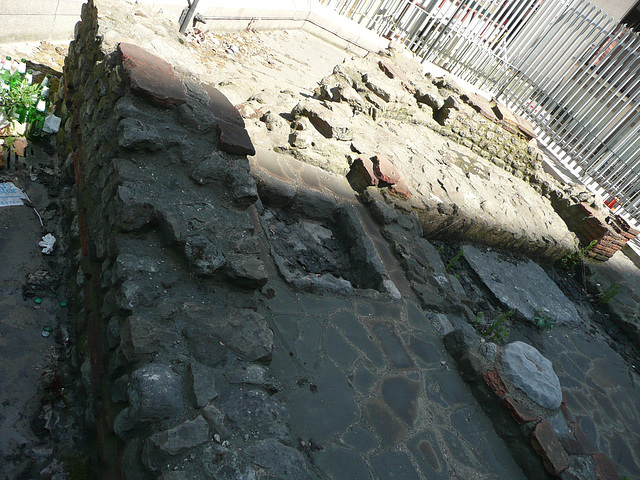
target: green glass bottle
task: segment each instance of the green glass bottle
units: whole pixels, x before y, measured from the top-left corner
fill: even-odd
[[[15,72],[11,75],[10,80],[10,88],[13,89],[17,88],[22,82],[25,77],[26,73],[26,59],[22,58]]]
[[[28,124],[26,134],[27,138],[31,139],[35,139],[41,137],[43,132],[43,128],[46,116],[46,106],[47,98],[41,96],[37,104],[36,109],[31,112],[30,113],[27,120]]]
[[[10,90],[11,74],[11,66],[12,62],[10,56],[7,56],[5,62],[3,63],[2,70],[0,70],[0,87],[4,90]]]

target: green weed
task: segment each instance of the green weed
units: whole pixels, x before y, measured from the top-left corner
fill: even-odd
[[[619,293],[620,287],[620,282],[615,282],[606,289],[606,290],[599,294],[597,301],[598,305],[603,305],[608,303],[612,301],[615,296]]]
[[[541,310],[537,310],[534,315],[532,319],[536,328],[540,331],[548,331],[552,329],[555,325],[555,320],[545,311]]]
[[[583,249],[569,254],[564,257],[556,262],[557,266],[566,270],[570,270],[574,269],[578,265],[579,265],[585,255],[596,246],[598,240],[593,240],[588,246]]]
[[[496,343],[506,341],[510,334],[509,329],[505,325],[505,321],[513,315],[514,311],[510,309],[510,311],[501,313],[497,318],[490,322],[490,323],[485,330],[480,332],[483,337],[487,340]],[[477,320],[478,324],[482,323],[483,317],[479,316]]]
[[[462,249],[450,260],[450,261],[445,268],[445,271],[448,272],[458,263],[464,253]]]

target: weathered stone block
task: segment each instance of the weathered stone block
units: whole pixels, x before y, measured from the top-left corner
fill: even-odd
[[[158,420],[166,419],[181,415],[184,410],[180,377],[168,365],[160,364],[150,364],[140,368],[132,373],[128,390],[128,396],[131,407],[131,417],[136,424],[148,423]]]
[[[374,171],[377,178],[382,182],[392,185],[398,183],[401,179],[400,175],[398,171],[391,161],[386,157],[379,154],[371,158],[371,160],[373,163]]]
[[[231,425],[259,440],[269,438],[281,440],[288,443],[290,439],[289,428],[289,414],[285,404],[275,398],[260,390],[251,390],[233,393],[223,404],[223,409]]]
[[[536,427],[531,437],[531,442],[536,452],[540,456],[545,467],[550,474],[554,475],[558,475],[568,468],[568,459],[564,450],[550,424],[546,420],[542,420]]]
[[[202,416],[198,416],[193,420],[185,422],[170,429],[151,435],[146,441],[143,449],[142,456],[143,463],[150,471],[158,471],[166,464],[168,459],[184,453],[210,440],[209,428],[206,421]]]
[[[530,345],[518,341],[508,344],[502,351],[502,364],[507,378],[512,382],[514,386],[522,391],[532,400],[543,408],[555,409],[560,407],[562,400],[562,393],[559,381],[550,361],[541,355],[539,351]]]
[[[220,148],[225,152],[238,155],[248,155],[253,156],[256,152],[250,137],[245,128],[234,123],[230,123],[223,121],[217,121],[217,129],[220,140]]]
[[[186,98],[181,81],[175,76],[172,65],[138,46],[126,43],[119,43],[118,48],[120,58],[132,91],[156,106],[165,108],[174,107],[186,103]]]

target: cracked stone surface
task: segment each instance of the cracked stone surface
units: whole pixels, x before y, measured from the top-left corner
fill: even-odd
[[[214,100],[240,127],[234,108],[238,105],[256,154],[250,158],[228,150],[213,131],[220,118],[210,110],[212,95],[192,80],[186,81],[186,104],[163,111],[132,95],[113,72],[118,63],[97,63],[114,85],[108,105],[116,105],[112,119],[108,110],[87,117],[88,131],[106,130],[116,141],[104,143],[84,134],[74,166],[84,183],[76,185],[85,229],[78,229],[78,244],[87,244],[83,265],[102,288],[84,290],[92,328],[114,323],[104,365],[103,378],[130,385],[130,396],[118,395],[103,415],[122,410],[116,421],[123,478],[141,478],[150,471],[170,479],[176,470],[191,478],[345,478],[523,479],[527,476],[461,377],[442,342],[444,332],[472,327],[475,305],[459,280],[447,270],[424,228],[430,225],[409,204],[389,200],[391,193],[374,189],[357,196],[346,178],[353,143],[366,155],[388,155],[426,211],[441,216],[464,204],[478,206],[476,218],[504,214],[499,221],[551,233],[557,247],[567,240],[549,205],[527,184],[493,165],[483,165],[471,150],[430,131],[423,136],[416,134],[435,122],[432,113],[379,67],[349,84],[358,95],[344,88],[331,98],[347,101],[332,110],[310,98],[309,117],[292,118],[303,92],[312,98],[317,81],[330,75],[353,76],[372,63],[359,58],[342,63],[345,52],[298,32],[266,34],[269,46],[289,37],[299,47],[269,63],[271,47],[256,46],[256,55],[212,54],[192,69],[186,61],[196,48],[168,36],[165,50],[178,75],[217,72],[216,89],[227,98]],[[613,351],[593,352],[575,335],[571,340],[578,364],[572,371],[571,359],[558,361],[558,379],[574,379],[582,371],[608,395],[600,399],[597,388],[568,387],[568,402],[600,405],[594,419],[578,408],[581,428],[601,450],[612,451],[638,438],[622,421],[637,426],[637,407],[624,403],[636,389]],[[322,273],[313,262],[346,263],[343,256],[325,260],[321,249],[346,251],[358,276],[377,280],[347,289],[339,270],[309,286]],[[538,350],[553,360],[562,353],[561,336],[570,327],[563,324]],[[78,67],[68,81],[87,89],[87,96],[98,105],[101,95]],[[493,182],[506,185],[507,207],[494,196],[485,196]],[[458,115],[468,107],[444,93],[443,106]],[[604,414],[622,424],[619,432],[597,433],[605,422]],[[294,283],[281,266],[288,262],[307,278]],[[386,114],[377,120],[355,108],[374,105]],[[265,82],[263,92],[239,73],[245,71]],[[141,44],[148,49],[156,36],[142,32]],[[353,113],[348,122],[332,116],[347,108]],[[289,144],[292,130],[300,133],[300,148]],[[614,373],[602,368],[604,359],[618,362]],[[97,313],[88,308],[98,299],[103,308]],[[80,28],[92,49],[96,39]],[[224,38],[249,39],[255,34],[247,33]],[[69,122],[79,121],[77,109],[70,113]],[[167,124],[173,125],[173,135],[162,134]],[[338,235],[332,216],[345,228]],[[188,439],[176,440],[180,432],[191,432]],[[108,48],[114,37],[106,35],[103,48]],[[91,21],[92,9],[85,9],[85,21]],[[274,248],[274,237],[288,248]],[[634,455],[625,468],[634,472]],[[146,370],[159,372],[152,382]],[[309,254],[307,242],[319,248]],[[617,404],[607,414],[606,402]]]

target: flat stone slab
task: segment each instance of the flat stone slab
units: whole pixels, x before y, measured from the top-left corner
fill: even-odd
[[[136,94],[157,106],[167,108],[178,106],[187,102],[182,83],[175,75],[171,64],[136,45],[125,43],[119,43],[118,49],[124,70],[129,81],[130,87]]]
[[[506,376],[516,388],[522,391],[533,401],[545,409],[556,409],[560,407],[562,400],[562,392],[559,380],[553,369],[552,363],[547,359],[535,348],[523,342],[517,341],[507,345],[502,351],[502,363]]]
[[[483,250],[467,245],[464,249],[464,257],[479,276],[483,282],[502,303],[508,308],[516,311],[528,320],[532,321],[537,312],[544,312],[555,320],[556,324],[575,324],[579,319],[578,314],[574,306],[566,297],[541,267],[530,260],[514,260],[494,251]]]

